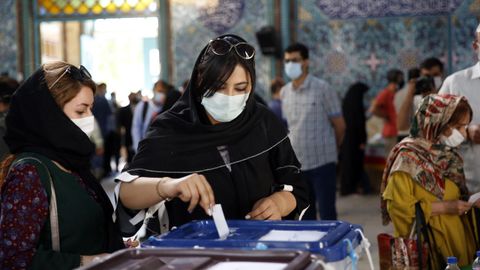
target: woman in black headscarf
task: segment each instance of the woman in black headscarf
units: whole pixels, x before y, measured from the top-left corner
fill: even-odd
[[[224,35],[210,41],[200,54],[195,64],[189,84],[184,94],[171,110],[158,116],[151,126],[147,136],[140,144],[138,152],[133,161],[118,179],[122,181],[120,192],[120,198],[124,205],[131,208],[141,209],[155,204],[166,198],[173,199],[166,203],[170,226],[177,226],[192,220],[208,218],[209,209],[214,201],[221,204],[227,219],[243,219],[276,220],[299,217],[308,206],[305,185],[299,175],[300,165],[291,146],[285,127],[266,107],[255,102],[254,95],[255,81],[254,48],[236,35]],[[186,176],[206,180],[206,184],[186,195],[195,194],[186,199],[185,193],[172,192],[170,177]],[[151,190],[135,186],[137,182],[151,181]],[[203,192],[204,188],[213,190],[214,197],[209,199]],[[195,207],[198,201],[204,210]],[[174,184],[180,180],[173,180]]]
[[[72,269],[89,261],[100,254],[114,251],[124,247],[118,227],[112,220],[113,209],[107,196],[98,182],[90,172],[89,160],[95,148],[87,136],[93,131],[94,121],[91,111],[96,86],[87,70],[82,66],[78,68],[62,61],[43,65],[21,85],[12,97],[10,110],[6,118],[6,133],[5,140],[12,154],[3,161],[0,180],[1,188],[0,243],[0,269]]]
[[[370,191],[370,185],[364,171],[364,158],[365,146],[367,141],[366,124],[365,111],[363,103],[364,94],[370,89],[366,84],[359,82],[350,86],[342,102],[342,110],[346,124],[345,136],[341,148],[340,156],[341,162],[341,186],[340,195],[348,195],[357,192],[357,189],[361,187],[366,194]]]

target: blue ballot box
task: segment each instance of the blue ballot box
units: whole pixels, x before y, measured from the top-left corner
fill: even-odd
[[[363,230],[360,226],[340,221],[263,221],[231,220],[227,222],[230,232],[226,240],[220,240],[213,221],[209,220],[193,221],[160,236],[153,236],[141,244],[144,248],[167,248],[230,249],[255,250],[298,250],[307,251],[321,256],[325,262],[334,262],[341,261],[351,256],[353,251],[359,249],[362,238],[358,230]]]

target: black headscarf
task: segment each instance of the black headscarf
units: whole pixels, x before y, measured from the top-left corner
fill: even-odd
[[[44,72],[41,67],[19,87],[12,98],[10,108],[6,118],[6,125],[7,131],[4,138],[12,154],[18,154],[24,152],[30,152],[37,153],[57,162],[66,168],[78,174],[89,188],[95,192],[103,209],[108,237],[108,245],[105,249],[110,252],[124,247],[117,225],[113,223],[112,218],[113,209],[109,199],[104,190],[90,171],[90,160],[95,148],[88,136],[69,119],[54,100],[47,86],[44,76]]]
[[[218,156],[217,146],[228,145],[232,150],[230,154],[230,160],[232,164],[245,161],[267,151],[287,138],[287,131],[280,121],[268,120],[269,119],[276,119],[266,114],[271,114],[266,107],[260,105],[255,101],[253,87],[246,104],[244,111],[233,121],[212,125],[208,120],[205,110],[194,93],[197,84],[198,66],[208,48],[208,44],[201,52],[196,61],[187,89],[175,105],[168,111],[158,116],[151,126],[145,139],[140,142],[137,154],[126,170],[131,174],[143,176],[152,176],[196,173],[217,169],[226,166],[222,159],[211,158]],[[232,38],[242,42],[246,42],[242,38],[232,35],[225,35],[218,38]],[[267,120],[267,129],[259,122]],[[258,138],[268,138],[266,141]]]
[[[346,137],[347,143],[353,142],[355,146],[366,142],[367,138],[366,128],[365,125],[366,121],[364,105],[363,104],[364,94],[368,92],[369,86],[361,82],[357,82],[350,86],[343,100],[342,105],[342,110],[346,123],[347,130],[346,133]]]

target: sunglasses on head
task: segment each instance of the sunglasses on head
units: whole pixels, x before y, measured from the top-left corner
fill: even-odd
[[[254,57],[255,53],[255,48],[249,44],[245,42],[241,42],[233,44],[228,41],[229,40],[221,39],[214,39],[216,40],[211,40],[209,43],[209,48],[214,54],[219,55],[224,55],[228,54],[234,47],[234,49],[238,56],[246,60],[252,59]]]
[[[64,75],[68,73],[75,80],[83,82],[87,80],[91,80],[93,78],[92,77],[88,70],[82,65],[81,64],[79,68],[70,65],[67,68],[57,79],[50,87],[52,88]]]

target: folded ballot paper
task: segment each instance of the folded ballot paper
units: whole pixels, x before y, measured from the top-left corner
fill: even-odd
[[[469,200],[467,201],[470,203],[474,203],[478,200],[480,199],[480,192],[476,193],[470,196]]]
[[[216,228],[220,239],[224,240],[228,237],[229,233],[229,228],[224,215],[221,204],[217,204],[213,206],[212,214],[215,225]]]

